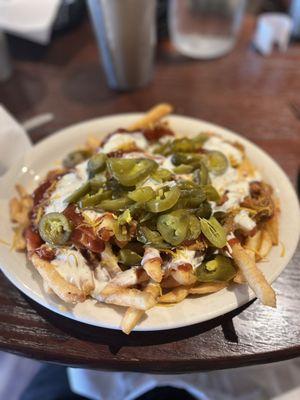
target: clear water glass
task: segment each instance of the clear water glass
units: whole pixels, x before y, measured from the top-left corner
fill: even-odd
[[[208,59],[219,57],[224,55],[231,51],[235,44],[241,24],[246,4],[246,0],[169,0],[169,29],[171,40],[178,52],[193,58]]]

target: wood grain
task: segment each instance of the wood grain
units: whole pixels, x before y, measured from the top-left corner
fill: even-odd
[[[0,101],[18,118],[22,120],[44,112],[54,112],[55,121],[33,132],[32,139],[36,142],[58,129],[80,121],[98,116],[122,112],[143,111],[158,102],[167,101],[173,103],[177,113],[204,119],[226,127],[243,135],[256,143],[269,153],[282,167],[295,184],[299,167],[300,143],[300,124],[290,103],[300,102],[300,46],[293,43],[286,54],[274,53],[270,58],[263,58],[254,51],[250,42],[254,24],[253,19],[247,18],[239,44],[230,55],[218,60],[204,62],[188,60],[176,54],[168,42],[160,43],[154,79],[148,87],[134,92],[116,93],[107,88],[104,74],[99,64],[97,51],[88,20],[75,30],[55,39],[40,61],[30,60],[30,52],[27,60],[14,60],[15,73],[11,80],[0,86]],[[24,296],[0,274],[0,349],[43,360],[71,365],[105,369],[170,373],[228,368],[251,364],[272,362],[300,355],[300,290],[300,247],[296,254],[274,286],[278,295],[278,308],[274,310],[262,306],[256,302],[227,315],[202,324],[174,330],[149,333],[134,333],[128,337],[119,332],[96,328],[74,322],[44,309]]]

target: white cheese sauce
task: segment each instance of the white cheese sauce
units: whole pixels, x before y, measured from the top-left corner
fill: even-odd
[[[175,167],[171,161],[172,156],[168,156],[168,158],[167,156],[161,164],[161,167],[165,169],[170,170],[172,171],[174,167]]]
[[[246,232],[248,232],[254,229],[256,225],[255,221],[252,220],[249,216],[249,212],[246,210],[242,210],[234,217],[234,221],[235,223],[237,228],[242,230]]]
[[[204,142],[203,147],[204,149],[209,150],[214,150],[222,152],[229,160],[234,160],[237,164],[241,163],[243,159],[243,155],[241,151],[234,146],[229,143],[228,143],[221,138],[217,136],[211,136],[209,139]]]
[[[199,256],[195,258],[196,251],[194,250],[190,250],[186,248],[181,248],[177,250],[176,250],[172,256],[172,257],[171,261],[165,262],[162,267],[164,271],[165,271],[169,269],[175,269],[179,266],[183,264],[189,264],[195,269],[201,264],[204,258],[204,255]]]
[[[133,145],[140,149],[145,150],[148,146],[148,142],[142,133],[132,133],[128,134],[124,133],[114,133],[116,134],[112,135],[100,150],[104,153],[108,153],[127,148]]]
[[[82,214],[87,223],[91,223],[91,224],[97,221],[104,215],[105,215],[105,212],[100,212],[92,210],[86,210],[82,211]]]
[[[207,150],[216,150],[221,152],[225,155],[229,162],[229,165],[224,174],[220,175],[209,174],[211,179],[212,185],[214,186],[221,196],[226,193],[227,199],[222,206],[216,206],[216,203],[210,202],[214,211],[221,211],[225,212],[238,207],[243,200],[249,195],[250,183],[255,180],[261,180],[261,177],[259,173],[255,173],[255,175],[246,177],[241,175],[237,169],[230,166],[230,160],[234,160],[236,164],[240,164],[243,160],[243,153],[239,149],[228,143],[219,137],[212,136],[204,143],[203,148]]]
[[[50,262],[55,265],[58,273],[68,282],[72,284],[81,289],[84,282],[88,282],[93,284],[93,274],[86,261],[79,251],[75,250],[67,249],[57,249],[56,258]]]
[[[85,182],[88,180],[87,167],[88,160],[81,163],[76,166],[74,172],[71,172],[63,176],[57,183],[55,189],[52,193],[50,197],[49,202],[45,209],[45,214],[52,212],[62,212],[67,206],[65,199],[69,196],[76,190]]]
[[[108,273],[104,267],[103,269],[100,265],[95,269],[94,274],[94,282],[95,286],[93,291],[91,294],[92,297],[96,298],[100,301],[102,301],[103,300],[100,295],[101,292],[110,280],[110,277]]]

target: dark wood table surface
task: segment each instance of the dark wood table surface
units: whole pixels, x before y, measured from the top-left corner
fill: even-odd
[[[254,23],[253,18],[247,17],[240,40],[233,52],[224,58],[205,62],[189,60],[176,54],[167,41],[160,43],[156,62],[154,78],[148,87],[129,93],[117,93],[107,88],[104,74],[98,60],[97,50],[88,19],[74,30],[54,39],[51,45],[42,51],[35,52],[26,44],[22,44],[23,56],[13,59],[15,70],[14,75],[8,82],[0,84],[0,101],[21,121],[38,114],[52,112],[55,116],[54,121],[31,133],[32,139],[36,142],[60,128],[87,119],[121,112],[144,111],[157,102],[167,101],[173,104],[177,113],[204,119],[238,132],[256,143],[269,153],[282,167],[295,185],[299,166],[300,144],[300,121],[294,106],[300,104],[300,44],[293,43],[285,54],[276,52],[267,58],[263,58],[250,46]],[[129,337],[117,331],[95,328],[66,319],[47,310],[27,298],[0,274],[0,349],[33,358],[75,366],[104,369],[171,373],[228,368],[259,363],[266,363],[300,356],[300,251],[299,246],[297,253],[274,285],[278,298],[278,309],[264,308],[257,300],[232,313],[205,323],[175,330],[149,333],[133,333]]]

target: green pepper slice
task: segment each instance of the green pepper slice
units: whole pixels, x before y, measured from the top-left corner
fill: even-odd
[[[44,215],[40,221],[38,227],[40,235],[44,241],[52,245],[64,245],[68,240],[71,234],[71,227],[68,220],[62,213],[53,212]]]
[[[93,177],[93,178],[89,180],[90,184],[91,191],[92,193],[96,193],[99,189],[104,188],[106,185],[106,180],[104,176],[105,175],[98,174]]]
[[[85,183],[76,190],[69,196],[65,199],[65,202],[69,204],[78,202],[79,200],[87,194],[89,193],[90,189],[90,183],[89,181]]]
[[[203,219],[205,218],[200,219],[201,226],[201,230],[204,235],[209,241],[212,245],[218,248],[221,248],[225,246],[227,241],[226,237],[226,233],[224,229],[214,217],[209,218],[211,219]]]
[[[226,282],[231,280],[236,274],[236,270],[230,258],[222,255],[218,255],[211,260],[205,262],[198,266],[195,271],[198,281],[203,282]]]
[[[192,170],[194,169],[192,165],[182,164],[178,166],[173,169],[174,172],[178,174],[188,174],[194,171]]]
[[[127,208],[132,202],[132,200],[127,197],[120,197],[122,198],[113,199],[109,199],[101,201],[98,205],[97,208],[98,210],[98,208],[105,211],[121,211]]]
[[[140,255],[133,251],[129,249],[121,249],[119,253],[119,261],[123,264],[128,267],[139,265],[140,265],[142,258]]]
[[[200,168],[196,169],[194,172],[193,177],[195,182],[200,185],[206,185],[210,183],[210,180],[208,170],[204,163],[202,161],[200,164]]]
[[[157,222],[157,228],[164,240],[169,243],[175,246],[179,245],[186,237],[188,229],[188,220],[189,214],[184,210],[177,210],[170,213],[159,216]]]
[[[96,206],[97,205],[102,201],[111,198],[112,191],[104,191],[103,189],[99,189],[99,190],[96,194],[92,195],[88,194],[83,197],[79,202],[79,207],[83,208]]]
[[[212,208],[210,204],[206,201],[205,201],[199,205],[195,213],[197,217],[208,219],[211,217],[212,212]]]
[[[176,153],[172,155],[171,159],[172,163],[176,166],[178,166],[182,164],[193,165],[191,166],[196,166],[200,163],[202,158],[201,156],[197,154],[183,153]]]
[[[93,178],[96,174],[105,170],[106,166],[106,161],[107,157],[106,155],[102,153],[98,153],[89,159],[87,166],[87,170],[89,178],[89,179]]]
[[[136,189],[132,192],[128,193],[128,197],[134,201],[140,203],[145,203],[155,198],[155,191],[149,186],[144,186],[146,187],[141,187]]]
[[[108,169],[113,177],[119,182],[123,185],[127,187],[136,185],[145,179],[153,172],[158,168],[158,164],[154,160],[148,159],[128,159],[114,158],[110,158],[107,162]]]
[[[151,178],[159,182],[163,182],[171,180],[173,176],[173,173],[169,170],[164,168],[160,168],[151,174]]]
[[[202,147],[206,140],[207,141],[209,137],[209,135],[205,133],[201,133],[196,136],[197,137],[192,138],[192,140],[195,146],[195,149],[198,150]]]
[[[77,150],[70,153],[64,158],[62,163],[65,168],[73,168],[78,164],[84,161],[89,158],[92,154],[91,151],[87,150]]]
[[[154,199],[148,202],[146,206],[148,210],[154,213],[157,213],[165,211],[173,207],[177,202],[180,196],[180,189],[179,191],[176,187],[174,188],[173,188],[169,191],[164,193],[164,198]]]
[[[168,243],[164,242],[164,241],[160,233],[145,226],[140,226],[138,227],[137,234],[137,240],[142,243],[145,244],[150,244],[154,247],[159,249],[163,249],[168,248],[170,247]]]
[[[188,240],[194,240],[198,238],[201,232],[201,225],[199,219],[195,216],[196,215],[190,214],[188,220],[188,227],[186,237],[185,239]]]
[[[208,200],[218,202],[220,200],[220,196],[216,189],[211,185],[204,185],[201,187],[204,192],[205,193]]]
[[[226,157],[222,152],[218,151],[209,151],[206,155],[207,165],[208,169],[214,174],[216,175],[220,175],[224,173],[227,170],[228,166],[228,161]]]

